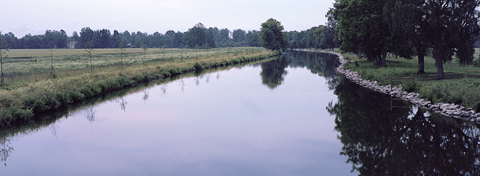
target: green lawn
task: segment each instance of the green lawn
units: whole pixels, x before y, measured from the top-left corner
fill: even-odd
[[[374,66],[372,62],[367,61],[364,59],[358,59],[355,54],[347,53],[342,54],[346,60],[353,61],[344,66],[345,69],[351,69],[357,72],[364,79],[373,81],[377,81],[381,85],[385,85],[390,84],[390,74],[393,77],[409,77],[413,75],[415,81],[413,83],[409,80],[394,80],[394,84],[402,84],[405,91],[409,89],[419,93],[422,98],[427,99],[435,103],[441,102],[454,103],[480,111],[480,91],[479,87],[480,83],[480,73],[469,73],[467,78],[465,78],[465,67],[460,65],[457,60],[450,61],[444,64],[444,71],[446,76],[446,80],[436,80],[436,69],[434,60],[430,55],[425,58],[425,74],[416,75],[418,62],[417,57],[410,60],[392,56],[387,57],[387,63],[388,67],[382,67]],[[478,64],[466,66],[469,71],[480,71]],[[476,49],[474,64],[479,62],[478,56],[480,52],[479,49]]]

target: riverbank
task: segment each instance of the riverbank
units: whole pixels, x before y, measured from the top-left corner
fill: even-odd
[[[479,122],[480,120],[480,114],[471,108],[467,108],[463,106],[454,103],[434,102],[424,99],[427,95],[422,95],[417,92],[410,92],[404,91],[403,86],[395,87],[395,86],[391,88],[389,85],[380,84],[378,80],[370,79],[363,80],[361,75],[351,69],[345,69],[344,66],[348,63],[355,64],[350,61],[346,60],[342,54],[335,52],[331,51],[317,50],[300,50],[298,51],[320,52],[334,54],[338,56],[341,64],[337,69],[338,72],[346,76],[346,78],[364,87],[386,94],[396,97],[417,105],[423,108],[431,110],[442,115],[457,118]],[[370,74],[374,74],[371,70]]]
[[[28,121],[34,114],[59,108],[59,107],[81,101],[86,98],[95,96],[105,92],[112,91],[134,86],[142,82],[148,82],[154,80],[166,78],[190,72],[200,72],[205,69],[213,68],[255,61],[266,59],[278,55],[278,53],[269,51],[255,52],[250,52],[246,51],[241,53],[237,53],[233,55],[224,55],[204,57],[198,57],[186,59],[175,59],[168,61],[157,61],[145,62],[141,64],[120,64],[97,68],[90,72],[70,70],[68,75],[57,78],[52,78],[39,80],[24,86],[9,87],[5,89],[0,90],[0,123],[7,124],[22,121]]]

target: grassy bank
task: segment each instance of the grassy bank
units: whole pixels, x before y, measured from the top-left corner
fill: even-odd
[[[387,63],[388,67],[382,67],[374,66],[372,62],[367,61],[363,59],[358,59],[356,55],[351,53],[343,53],[344,59],[351,61],[344,66],[345,69],[351,69],[357,72],[362,79],[374,81],[378,81],[379,85],[390,85],[390,74],[393,77],[409,77],[413,75],[415,81],[405,80],[394,80],[393,85],[402,85],[404,90],[408,92],[415,92],[420,93],[420,97],[436,103],[440,102],[453,103],[461,105],[468,108],[472,108],[480,113],[480,73],[469,73],[467,78],[465,78],[465,67],[461,66],[456,60],[451,61],[444,64],[444,68],[446,80],[436,80],[436,69],[434,59],[430,56],[425,57],[425,74],[416,75],[418,62],[417,57],[409,60],[392,56],[387,57]],[[466,66],[469,71],[480,71],[478,64]],[[473,63],[478,63],[480,58],[476,58]],[[478,48],[475,57],[480,53]]]
[[[56,78],[52,78],[49,73],[35,73],[25,74],[22,79],[18,79],[11,83],[4,85],[0,91],[0,122],[6,123],[20,119],[28,119],[34,114],[57,108],[66,105],[84,100],[86,98],[95,96],[105,92],[130,87],[142,82],[147,82],[152,80],[166,78],[185,73],[223,66],[265,59],[278,53],[255,49],[234,48],[235,52],[229,51],[222,53],[214,52],[209,55],[201,56],[195,51],[184,57],[169,59],[152,59],[137,63],[115,63],[96,68],[92,71],[91,69],[68,69],[56,71]],[[136,60],[141,60],[144,56],[137,56]],[[184,55],[182,51],[177,55]]]
[[[19,133],[28,133],[49,126],[61,118],[67,118],[83,111],[87,108],[93,108],[94,105],[108,101],[120,101],[125,95],[142,92],[145,93],[145,89],[164,84],[187,77],[197,76],[200,74],[207,74],[222,70],[226,70],[248,64],[252,64],[264,62],[277,57],[270,57],[272,58],[240,64],[225,66],[221,66],[210,69],[206,69],[200,73],[198,72],[191,72],[178,75],[150,81],[148,82],[144,82],[134,86],[129,86],[122,89],[99,94],[90,98],[86,98],[80,101],[65,104],[54,110],[36,114],[35,116],[28,118],[18,118],[13,121],[0,121],[0,139],[6,139]],[[94,118],[93,114],[87,114],[87,119]],[[92,111],[87,111],[88,112],[94,112]]]
[[[6,53],[9,56],[3,60],[3,72],[5,76],[5,83],[8,85],[18,86],[22,84],[28,84],[34,81],[50,77],[51,67],[53,66],[57,77],[68,76],[81,72],[86,71],[93,66],[95,68],[107,67],[113,65],[122,65],[139,64],[154,61],[166,61],[164,62],[208,57],[231,56],[237,54],[249,52],[258,53],[263,51],[263,48],[253,47],[237,47],[235,48],[194,49],[172,49],[150,48],[146,52],[141,48],[127,48],[123,53],[119,53],[119,49],[93,49],[91,59],[85,50],[81,49],[55,49],[52,54],[49,49],[13,49]]]

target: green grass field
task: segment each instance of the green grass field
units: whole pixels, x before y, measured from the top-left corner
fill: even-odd
[[[263,48],[245,47],[240,47],[236,48],[225,48],[203,49],[172,49],[150,48],[145,54],[143,48],[129,48],[125,50],[122,59],[118,49],[95,49],[92,53],[92,65],[98,67],[119,64],[121,60],[124,64],[134,64],[147,62],[157,60],[166,60],[185,59],[199,57],[203,57],[225,55],[250,51],[255,52],[261,52]],[[7,52],[8,57],[4,60],[3,73],[9,77],[19,75],[38,73],[49,72],[51,68],[51,54],[49,49],[13,49]],[[52,59],[54,70],[67,70],[84,69],[90,67],[90,59],[88,56],[86,51],[82,49],[54,49]]]
[[[465,67],[460,65],[457,60],[453,60],[444,64],[444,71],[447,79],[442,80],[436,80],[436,69],[434,59],[430,56],[425,57],[425,74],[416,75],[418,63],[417,57],[410,60],[392,56],[387,58],[387,63],[388,67],[382,67],[374,66],[372,62],[367,61],[364,59],[358,59],[356,55],[351,53],[344,53],[343,55],[346,60],[353,61],[344,66],[345,69],[351,69],[359,74],[363,79],[377,81],[381,85],[385,85],[390,84],[390,74],[393,77],[409,77],[413,75],[415,81],[403,80],[393,80],[395,85],[403,85],[404,90],[408,90],[420,93],[420,96],[435,103],[441,102],[454,103],[480,111],[480,73],[468,73],[468,78],[465,78]],[[474,64],[466,67],[470,71],[480,71],[478,66],[480,50],[476,49]]]

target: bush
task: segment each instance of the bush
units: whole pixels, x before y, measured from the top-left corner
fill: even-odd
[[[88,87],[82,89],[81,88],[79,92],[85,96],[83,97],[90,97],[94,95],[94,94],[90,88]]]
[[[71,100],[75,101],[79,101],[84,99],[85,97],[86,96],[78,91],[70,91],[68,94],[69,97],[71,97]]]
[[[1,109],[0,110],[0,120],[5,121],[9,121],[17,119],[15,118],[20,118],[25,119],[32,116],[33,114],[32,110],[30,109],[23,109],[16,106],[11,106],[9,107],[5,107]]]
[[[403,87],[403,90],[409,93],[413,92],[417,90],[417,86],[416,82],[412,81],[408,81]]]
[[[31,95],[27,97],[23,100],[23,103],[26,109],[30,109],[35,112],[39,112],[40,111],[49,109],[49,107],[47,107],[46,102],[41,99],[38,95]]]
[[[480,112],[480,101],[479,101],[475,103],[474,104],[472,108],[473,109],[477,112]]]
[[[182,73],[182,71],[180,69],[176,68],[171,68],[171,70],[170,68],[168,72],[172,75],[177,75]]]
[[[199,63],[197,61],[194,65],[195,72],[196,71],[201,71],[205,68]]]
[[[52,109],[57,107],[60,103],[52,97],[44,95],[45,96],[39,96],[34,94],[29,96],[23,100],[23,103],[26,109],[29,109],[33,111],[34,112],[40,112]]]
[[[145,72],[144,73],[140,75],[136,75],[134,78],[134,80],[143,82],[144,81],[148,81],[150,77],[150,74]]]

